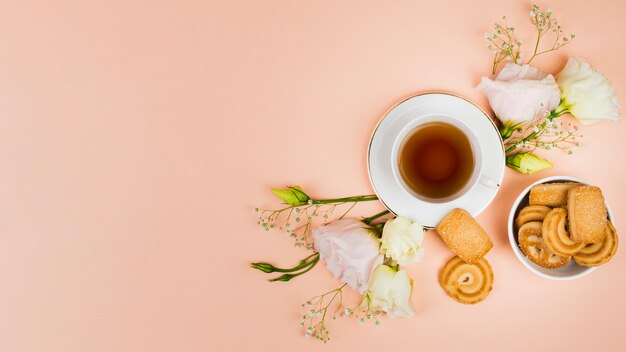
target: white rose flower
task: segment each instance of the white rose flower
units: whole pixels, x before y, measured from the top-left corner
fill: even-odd
[[[580,58],[570,57],[567,63],[563,69],[557,76],[557,82],[562,92],[562,96],[563,100],[560,106],[569,112],[576,118],[586,125],[594,124],[603,120],[620,120],[619,103],[615,90],[609,80],[605,78],[603,74],[591,67],[585,60]]]
[[[412,281],[405,270],[398,271],[386,265],[379,265],[374,271],[370,281],[367,295],[373,308],[384,311],[391,317],[409,317],[414,316],[415,312],[411,302],[412,286]]]
[[[561,95],[557,84],[553,76],[542,72],[533,66],[508,63],[493,80],[484,76],[477,88],[487,96],[490,105],[496,116],[503,124],[501,132],[505,139],[509,137],[513,131],[536,117],[543,117],[548,113],[554,110],[559,104]]]
[[[366,292],[371,273],[376,266],[382,263],[383,259],[379,253],[380,241],[368,229],[368,225],[356,219],[342,219],[317,228],[313,230],[314,246],[319,253],[321,259],[325,260],[328,268],[334,276],[360,292]]]
[[[401,265],[405,265],[413,263],[421,259],[423,252],[422,244],[424,237],[424,229],[421,224],[417,222],[413,222],[409,219],[405,217],[400,216],[389,220],[385,223],[381,240],[381,252],[386,256],[394,260]]]

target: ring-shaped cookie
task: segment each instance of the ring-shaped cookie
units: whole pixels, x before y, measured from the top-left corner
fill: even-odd
[[[442,287],[447,294],[458,302],[465,304],[475,304],[485,299],[491,291],[493,286],[493,271],[486,259],[482,258],[472,264],[465,262],[456,255],[444,267],[440,274],[439,280]]]

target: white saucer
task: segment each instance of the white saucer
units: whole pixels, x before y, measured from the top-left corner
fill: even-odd
[[[505,154],[502,140],[497,128],[489,116],[478,107],[466,99],[447,93],[420,93],[402,101],[387,112],[380,121],[371,138],[368,153],[368,169],[371,182],[375,192],[383,204],[394,214],[409,217],[427,227],[435,227],[443,217],[455,208],[463,208],[475,217],[488,206],[495,196],[503,179],[505,164]],[[397,157],[399,146],[406,136],[419,124],[440,119],[454,121],[456,125],[469,135],[477,161],[475,167],[478,171],[475,180],[471,181],[460,197],[447,201],[431,202],[421,199],[406,188],[397,168]]]

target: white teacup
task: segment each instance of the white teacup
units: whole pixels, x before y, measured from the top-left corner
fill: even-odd
[[[434,114],[430,115],[426,115],[412,121],[401,129],[395,140],[392,149],[392,163],[393,167],[392,171],[396,181],[400,184],[404,191],[413,197],[429,203],[447,203],[452,202],[462,197],[470,192],[475,187],[484,187],[492,189],[496,189],[499,187],[498,182],[483,174],[483,155],[480,142],[469,126],[461,119],[451,115]],[[408,186],[399,169],[399,156],[403,143],[412,132],[419,127],[433,123],[442,123],[451,125],[457,128],[464,133],[471,145],[473,161],[473,171],[463,187],[451,195],[441,198],[432,198],[418,193]]]
[[[489,116],[471,101],[450,93],[435,92],[420,94],[404,99],[386,113],[380,121],[373,133],[368,150],[368,170],[374,190],[385,206],[395,214],[405,216],[420,222],[427,227],[433,227],[454,208],[462,208],[474,216],[483,211],[495,197],[504,173],[505,154],[501,138],[497,128]],[[436,122],[453,125],[466,135],[472,147],[474,168],[465,185],[453,194],[444,198],[429,198],[418,194],[411,189],[404,180],[400,172],[398,156],[404,141],[419,125]]]

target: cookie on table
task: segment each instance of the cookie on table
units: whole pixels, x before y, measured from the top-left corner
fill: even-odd
[[[439,280],[441,286],[448,295],[460,303],[467,304],[475,304],[485,299],[492,290],[494,277],[492,268],[485,258],[478,259],[474,264],[467,263],[457,256],[455,256],[447,263],[440,273]]]
[[[475,263],[480,259],[493,247],[493,243],[490,238],[484,230],[469,213],[462,209],[456,208],[449,213],[435,228],[447,246],[458,256],[464,261],[468,263]]]

